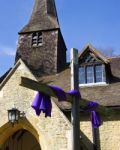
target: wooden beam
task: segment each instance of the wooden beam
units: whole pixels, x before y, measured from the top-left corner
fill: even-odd
[[[25,77],[21,77],[21,81],[20,86],[22,86],[30,89],[36,91],[40,91],[46,94],[46,95],[50,95],[49,96],[57,98],[57,97],[53,90],[46,84],[39,82],[36,81]],[[96,109],[96,111],[102,115],[107,117],[107,116],[109,117],[115,114],[115,113],[114,109],[107,108],[103,106],[99,105]],[[82,109],[86,106],[87,106],[88,101],[82,98],[80,101],[80,109]],[[73,97],[69,94],[66,93],[66,101],[71,102],[72,104],[73,100]]]
[[[25,77],[21,77],[21,81],[20,86],[22,86],[26,88],[28,88],[35,91],[40,91],[46,94],[47,95],[48,95],[52,97],[57,98],[57,97],[53,90],[46,84],[39,82],[36,81]],[[66,99],[67,101],[72,103],[73,99],[73,97],[69,94],[66,93]],[[88,102],[89,101],[84,100],[83,99],[80,103],[81,108],[84,108]]]
[[[35,81],[31,79],[25,77],[21,77],[21,81],[20,85],[24,87],[28,88],[35,91],[39,91],[46,94],[46,95],[50,95],[49,96],[57,98],[57,97],[54,91],[46,84],[44,84],[40,82]],[[66,97],[67,101],[72,102],[72,96],[66,93]]]
[[[77,98],[79,97],[74,97],[73,100],[71,112],[71,116],[72,130],[72,150],[78,150],[82,149],[80,147],[80,117],[81,117],[79,112],[80,108],[79,109],[81,99]],[[73,48],[71,50],[71,90],[79,90],[78,74],[79,70],[78,72],[78,50]]]

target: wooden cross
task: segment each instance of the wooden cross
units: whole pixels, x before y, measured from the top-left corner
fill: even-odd
[[[87,107],[88,101],[80,98],[80,100],[74,96],[69,95],[71,94],[66,93],[66,101],[67,101],[72,103],[71,114],[72,121],[71,122],[73,127],[72,130],[72,150],[80,150],[80,126],[79,121],[80,123],[79,115],[80,109],[84,109],[86,105]],[[48,96],[57,98],[57,97],[54,91],[46,84],[29,79],[30,78],[21,77],[21,81],[20,85],[33,90],[42,92],[43,93]],[[79,90],[78,81],[78,50],[72,49],[71,52],[72,52],[71,67],[71,89],[78,90]],[[114,113],[114,111],[113,110],[107,111],[109,110],[105,107],[99,105],[96,109],[96,111],[103,115],[108,116],[110,116],[111,112]]]
[[[21,77],[20,87],[21,86],[22,86],[30,89],[35,91],[39,91],[43,93],[52,97],[57,98],[57,97],[53,90],[46,84],[30,79],[25,77]],[[103,106],[99,105],[96,109],[97,112],[104,116],[111,116],[109,115],[114,113],[114,110],[112,109],[109,110],[109,109]],[[82,98],[80,101],[80,109],[86,108],[84,107],[87,106],[88,102],[88,101]],[[73,103],[73,96],[70,96],[72,95],[66,93],[66,101]]]

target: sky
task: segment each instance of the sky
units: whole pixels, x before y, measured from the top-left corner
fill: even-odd
[[[77,48],[79,51],[84,48],[86,44],[91,43],[96,49],[105,51],[112,50],[113,55],[120,55],[120,0],[64,0],[56,0],[56,3],[59,20],[60,25],[65,42],[68,50],[67,54],[69,59],[69,53],[71,48]],[[0,76],[4,74],[8,69],[14,65],[14,62],[17,44],[18,37],[18,33],[22,28],[28,21],[30,17],[32,11],[33,5],[35,0],[0,0]]]

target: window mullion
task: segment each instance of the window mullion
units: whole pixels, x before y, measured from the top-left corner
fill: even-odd
[[[95,65],[93,65],[93,75],[94,73],[93,77],[93,79],[94,77],[93,82],[96,83],[96,76]]]
[[[106,65],[102,64],[102,82],[106,82],[106,73],[105,66]]]
[[[87,68],[88,67],[84,66],[85,72],[85,83],[87,83]]]
[[[39,34],[38,32],[37,35],[37,46],[38,46]]]

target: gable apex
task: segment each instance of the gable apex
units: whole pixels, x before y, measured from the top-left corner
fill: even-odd
[[[109,63],[109,59],[102,54],[95,48],[90,44],[87,44],[82,50],[79,55],[79,61],[81,59],[89,52],[93,53],[93,54],[103,62],[106,64],[107,64]]]
[[[21,64],[21,69],[25,68],[27,71],[28,72],[29,72],[34,80],[36,80],[35,76],[34,76],[30,70],[26,65],[20,58],[14,66],[12,66],[14,67],[9,70],[11,71],[8,71],[8,73],[0,84],[0,91],[2,89],[7,82],[18,68],[18,66],[19,68]]]

